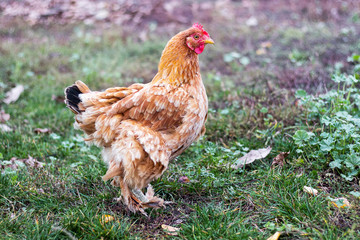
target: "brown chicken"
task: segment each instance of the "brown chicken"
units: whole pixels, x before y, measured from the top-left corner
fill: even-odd
[[[205,133],[205,124],[208,108],[208,100],[200,73],[198,55],[202,53],[206,44],[215,43],[201,25],[195,23],[192,27],[175,35],[167,44],[162,54],[158,68],[158,72],[149,84],[134,84],[128,87],[121,87],[109,88],[103,92],[91,91],[83,82],[78,81],[73,85],[65,89],[66,98],[65,103],[75,114],[75,126],[87,134],[87,140],[103,148],[102,155],[104,160],[108,165],[108,170],[102,179],[106,180],[113,179],[112,184],[121,188],[122,201],[133,212],[139,211],[146,215],[144,209],[152,207],[156,208],[164,206],[164,200],[155,196],[150,182],[160,177],[167,168],[170,161],[178,156],[201,136]],[[147,186],[146,195],[141,191]]]

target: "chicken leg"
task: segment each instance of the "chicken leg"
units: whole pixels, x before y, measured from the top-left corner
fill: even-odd
[[[154,191],[151,185],[148,185],[146,195],[139,189],[130,189],[122,179],[121,180],[119,176],[115,176],[111,184],[115,186],[119,186],[121,189],[121,198],[116,198],[117,202],[121,200],[132,212],[140,211],[143,215],[148,216],[144,210],[148,208],[156,208],[165,207],[165,205],[173,203],[170,201],[165,201],[158,197],[154,196]]]

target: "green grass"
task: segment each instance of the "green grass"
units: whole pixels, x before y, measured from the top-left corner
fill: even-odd
[[[360,199],[350,194],[351,191],[360,191],[358,174],[352,181],[346,181],[338,170],[328,167],[332,159],[327,158],[305,157],[297,151],[299,147],[294,141],[293,135],[298,130],[317,131],[309,126],[302,109],[295,104],[294,91],[318,84],[317,79],[324,78],[319,91],[332,87],[330,76],[336,72],[335,64],[326,62],[329,49],[323,46],[339,40],[335,60],[344,62],[343,72],[353,72],[355,67],[345,61],[347,57],[359,50],[359,41],[349,34],[347,44],[338,39],[344,34],[331,35],[331,25],[323,25],[320,32],[317,24],[305,23],[307,31],[300,28],[273,29],[266,34],[261,27],[256,30],[243,26],[234,28],[244,38],[250,39],[255,47],[243,50],[220,41],[215,48],[208,47],[200,58],[203,78],[210,99],[210,109],[206,135],[170,164],[169,168],[162,177],[152,184],[159,197],[175,202],[165,209],[149,210],[149,220],[142,215],[129,213],[122,204],[112,200],[120,195],[120,190],[101,180],[106,171],[98,148],[87,146],[81,139],[82,134],[72,128],[73,115],[63,104],[52,100],[52,96],[62,95],[64,88],[79,78],[97,90],[116,85],[128,85],[133,82],[148,82],[157,71],[157,62],[167,39],[152,34],[147,42],[138,41],[133,35],[122,41],[111,29],[104,30],[100,36],[93,29],[79,26],[25,28],[18,25],[2,26],[3,41],[0,58],[0,99],[4,98],[7,91],[17,84],[22,84],[27,88],[18,101],[0,107],[12,117],[6,124],[13,128],[12,132],[0,133],[0,161],[5,161],[15,157],[21,160],[30,156],[45,164],[43,168],[24,167],[14,171],[9,170],[0,176],[0,234],[6,239],[66,239],[69,233],[79,239],[145,239],[149,238],[166,239],[266,239],[279,230],[282,239],[360,239]],[[235,170],[230,167],[236,160],[250,150],[264,147],[270,145],[273,149],[269,156],[244,168]],[[331,204],[327,197],[346,197],[352,204],[352,208],[338,209]],[[283,168],[271,168],[272,158],[281,152],[291,151]],[[269,37],[273,44],[267,55],[255,55],[258,44]],[[167,235],[161,228],[162,224],[180,227],[177,237]],[[302,191],[304,186],[312,186],[320,191],[319,196],[312,196]],[[224,55],[230,52],[240,52],[241,57],[224,62]],[[34,129],[39,127],[52,129],[53,134],[35,134]],[[114,216],[114,220],[105,224],[101,219],[104,214]],[[188,176],[190,183],[182,183],[178,181],[181,176]],[[220,29],[216,38],[223,39],[226,29]],[[250,59],[249,65],[240,58],[244,56]],[[312,118],[313,124],[319,124],[320,119]],[[289,86],[292,75],[294,81]]]

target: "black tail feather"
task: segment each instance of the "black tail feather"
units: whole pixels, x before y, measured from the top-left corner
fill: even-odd
[[[75,84],[71,86],[66,88],[65,91],[65,102],[68,108],[69,108],[76,114],[78,114],[82,112],[79,108],[78,104],[81,102],[81,101],[78,95],[82,93],[76,85]]]

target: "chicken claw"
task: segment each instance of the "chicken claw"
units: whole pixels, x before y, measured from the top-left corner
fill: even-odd
[[[146,197],[150,200],[144,203],[143,202],[143,206],[147,208],[157,208],[164,207],[165,209],[165,205],[167,205],[172,203],[174,202],[169,201],[165,201],[161,198],[154,196],[154,191],[151,185],[149,184],[147,189],[146,196]]]

